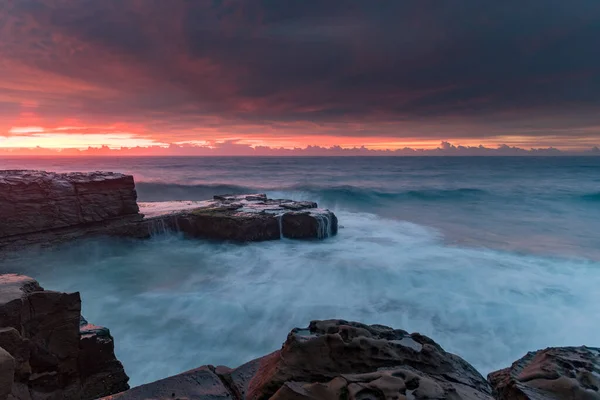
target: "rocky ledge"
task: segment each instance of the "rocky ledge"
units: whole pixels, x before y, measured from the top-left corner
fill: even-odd
[[[44,290],[34,279],[20,275],[0,275],[0,399],[21,400],[43,400],[66,399],[81,400],[92,399],[129,389],[128,378],[121,363],[115,358],[113,339],[108,329],[89,324],[81,316],[81,302],[79,293],[63,293]]]
[[[299,399],[347,400],[412,399],[492,399],[490,385],[476,370],[460,357],[446,352],[432,340],[425,336],[379,325],[368,325],[340,320],[312,321],[307,329],[293,329],[284,343],[282,349],[234,369],[223,367],[204,366],[173,377],[137,387],[123,393],[108,397],[104,400],[181,399],[245,399],[254,400],[269,399],[276,400]]]
[[[447,352],[430,338],[419,334],[379,325],[368,325],[340,320],[312,321],[308,328],[292,330],[280,350],[236,368],[208,365],[168,378],[131,389],[125,392],[107,397],[103,400],[165,400],[169,399],[206,400],[416,400],[424,399],[456,400],[600,400],[600,349],[581,347],[551,348],[528,354],[509,368],[489,374],[487,382],[470,364],[458,356]]]
[[[317,203],[305,201],[296,201],[281,199],[268,199],[265,194],[250,194],[248,195],[219,195],[208,201],[203,201],[140,203],[140,210],[146,217],[145,223],[148,227],[149,232],[175,231],[184,233],[188,236],[213,239],[243,241],[256,241],[289,238],[293,239],[310,238],[322,239],[335,235],[338,228],[337,218],[331,211],[317,207]]]
[[[494,388],[495,398],[499,400],[559,400],[563,399],[584,400],[600,400],[600,349],[582,346],[576,347],[550,348],[530,353],[513,363],[511,367],[489,374],[488,379]]]
[[[268,199],[265,194],[215,196],[213,200],[198,202],[187,201],[144,203],[138,204],[133,176],[109,172],[77,173],[53,173],[41,171],[10,170],[0,172],[0,249],[19,249],[29,245],[50,245],[84,237],[103,235],[139,238],[145,238],[167,231],[177,231],[189,237],[222,240],[247,241],[273,240],[285,237],[293,239],[310,238],[322,239],[337,234],[337,219],[331,211],[318,208],[315,202]]]

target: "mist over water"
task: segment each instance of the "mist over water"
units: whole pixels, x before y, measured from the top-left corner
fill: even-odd
[[[338,236],[324,241],[282,241],[246,244],[215,243],[163,236],[147,241],[102,239],[73,243],[56,250],[27,254],[0,264],[0,272],[21,272],[35,277],[46,289],[82,292],[84,316],[94,323],[109,327],[115,338],[117,354],[135,386],[208,363],[235,366],[279,348],[291,327],[306,326],[311,319],[342,318],[382,324],[426,334],[485,373],[505,367],[527,352],[548,346],[597,345],[600,309],[600,235],[596,224],[600,219],[600,158],[567,158],[563,159],[212,159],[28,160],[9,160],[10,166],[60,170],[115,170],[136,174],[140,200],[206,199],[219,192],[266,191],[270,196],[319,201],[320,205],[335,209],[342,227]]]

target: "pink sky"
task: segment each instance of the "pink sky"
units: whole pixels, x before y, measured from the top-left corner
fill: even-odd
[[[443,141],[467,147],[557,148],[566,151],[587,151],[600,144],[600,56],[590,50],[600,37],[597,24],[598,8],[583,2],[577,8],[554,0],[547,10],[525,7],[507,14],[505,5],[497,4],[485,9],[462,10],[445,6],[431,8],[401,3],[378,7],[335,0],[326,4],[268,5],[259,1],[210,3],[121,1],[84,3],[73,0],[33,0],[29,2],[10,2],[0,10],[0,149],[14,155],[39,146],[56,155],[55,149],[120,148],[144,147],[147,154],[164,154],[166,148],[198,146],[197,153],[218,148],[234,152],[248,148],[292,149],[313,146],[370,149],[437,149]]]

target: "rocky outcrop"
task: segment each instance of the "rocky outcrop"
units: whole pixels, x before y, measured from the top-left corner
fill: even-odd
[[[268,199],[265,194],[253,194],[251,195],[220,195],[209,201],[185,202],[140,203],[140,209],[148,218],[143,222],[150,233],[168,231],[182,232],[189,237],[223,240],[250,241],[276,240],[282,238],[305,239],[311,238],[322,239],[335,235],[338,229],[337,218],[331,211],[318,208],[316,203],[312,202],[277,199]]]
[[[499,400],[589,400],[600,399],[600,348],[576,347],[549,348],[529,353],[517,361],[513,363],[511,367],[489,374],[488,379],[493,388],[495,398]]]
[[[128,389],[128,379],[120,362],[115,358],[113,340],[108,330],[81,322],[81,302],[79,293],[63,293],[44,290],[34,279],[25,276],[10,274],[0,276],[0,347],[12,357],[14,369],[10,380],[11,388],[8,398],[13,400],[92,399]],[[2,368],[0,375],[0,400],[9,374]],[[0,364],[8,363],[6,356],[0,353]]]
[[[40,171],[10,170],[0,172],[0,237],[4,237],[92,223],[138,214],[137,197],[132,176],[108,172],[58,174]]]
[[[313,321],[307,329],[293,329],[281,350],[232,370],[228,368],[207,366],[150,384],[144,385],[110,397],[115,400],[168,399],[247,399],[251,400],[274,399],[346,399],[350,400],[383,399],[425,399],[480,400],[491,399],[491,390],[487,382],[476,370],[460,357],[446,352],[432,340],[424,336],[379,325],[367,325],[339,320]]]
[[[215,196],[213,200],[196,202],[184,201],[140,203],[142,214],[136,200],[137,196],[132,176],[109,172],[77,173],[64,174],[35,171],[16,170],[12,171],[0,171],[0,250],[19,250],[32,245],[49,246],[84,237],[97,236],[113,236],[135,238],[145,238],[168,231],[180,232],[189,237],[221,240],[248,241],[275,240],[283,237],[296,239],[311,238],[323,239],[337,234],[337,219],[331,211],[317,208],[317,204],[312,202],[268,199],[265,194],[231,196],[227,195]]]
[[[13,381],[15,370],[15,361],[13,357],[4,349],[0,348],[0,399],[6,399],[12,390]]]

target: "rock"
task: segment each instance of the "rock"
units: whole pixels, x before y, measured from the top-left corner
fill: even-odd
[[[15,360],[7,351],[0,347],[0,400],[5,400],[8,396],[11,393],[15,370]]]
[[[44,290],[34,279],[20,275],[8,274],[0,276],[0,346],[14,358],[14,382],[12,390],[12,399],[25,400],[42,398],[47,399],[91,399],[128,389],[127,378],[120,363],[114,356],[112,338],[105,328],[97,327],[91,328],[85,323],[80,334],[81,304],[79,293],[63,293]]]
[[[10,236],[97,222],[125,216],[138,214],[137,197],[133,176],[107,172],[58,174],[41,171],[10,170],[0,172],[0,237]]]
[[[528,353],[522,358],[513,363],[511,367],[488,374],[488,380],[492,387],[496,400],[560,400],[564,399],[583,400],[600,399],[600,348],[580,347],[570,347],[550,348]]]
[[[411,399],[491,400],[491,390],[485,379],[471,366],[459,357],[446,352],[438,345],[427,337],[379,325],[367,325],[339,320],[313,321],[308,328],[292,330],[281,350],[233,369],[208,366],[136,388],[109,398],[123,400],[160,399],[178,398],[183,399],[213,399],[224,398],[257,400],[320,399],[328,400]]]
[[[3,348],[11,354],[15,361],[15,376],[17,380],[26,379],[31,373],[31,367],[29,363],[30,357],[30,347],[31,345],[29,340],[22,337],[16,329],[12,327],[6,327],[4,328],[0,328],[0,342]]]
[[[159,400],[172,400],[177,399],[184,400],[230,400],[235,399],[220,379],[214,372],[214,368],[210,366],[204,366],[199,368],[168,378],[144,385],[139,386],[125,392],[104,398],[104,400],[144,400],[148,399]]]
[[[299,202],[281,199],[268,199],[265,194],[252,194],[250,195],[217,195],[211,201],[162,202],[140,203],[140,210],[148,218],[143,222],[150,233],[160,233],[168,231],[182,232],[189,237],[238,241],[253,241],[274,240],[282,238],[301,239],[316,238],[321,239],[335,235],[338,227],[337,218],[331,211],[317,208],[317,204],[313,202]]]
[[[189,237],[221,240],[246,241],[276,240],[283,237],[296,239],[309,238],[321,239],[335,235],[338,228],[337,219],[331,211],[318,208],[315,202],[270,199],[264,194],[230,195],[218,195],[208,201],[183,201],[140,203],[143,215],[138,204],[133,176],[109,172],[77,173],[55,173],[40,171],[10,170],[0,172],[0,258],[10,251],[19,250],[32,246],[48,247],[75,239],[93,236],[114,236],[141,239],[169,231],[181,232]]]
[[[335,392],[340,386],[345,387],[351,398],[364,398],[360,393],[378,393],[374,398],[394,398],[385,395],[387,385],[401,388],[403,383],[405,387],[399,393],[407,397],[409,392],[415,398],[491,399],[489,386],[482,376],[471,366],[459,357],[446,352],[428,337],[378,325],[367,325],[339,320],[313,321],[307,329],[293,329],[279,353],[263,361],[256,374],[248,384],[247,399],[267,399],[274,395],[286,382],[329,383]],[[338,379],[336,383],[331,381],[337,378],[345,378],[345,384]],[[434,392],[436,397],[426,397]]]
[[[82,398],[87,398],[94,399],[105,395],[108,393],[118,393],[129,389],[128,378],[120,361],[117,360],[114,353],[114,340],[107,328],[90,324],[82,317],[80,325],[80,351],[78,359],[78,366],[82,380]]]

